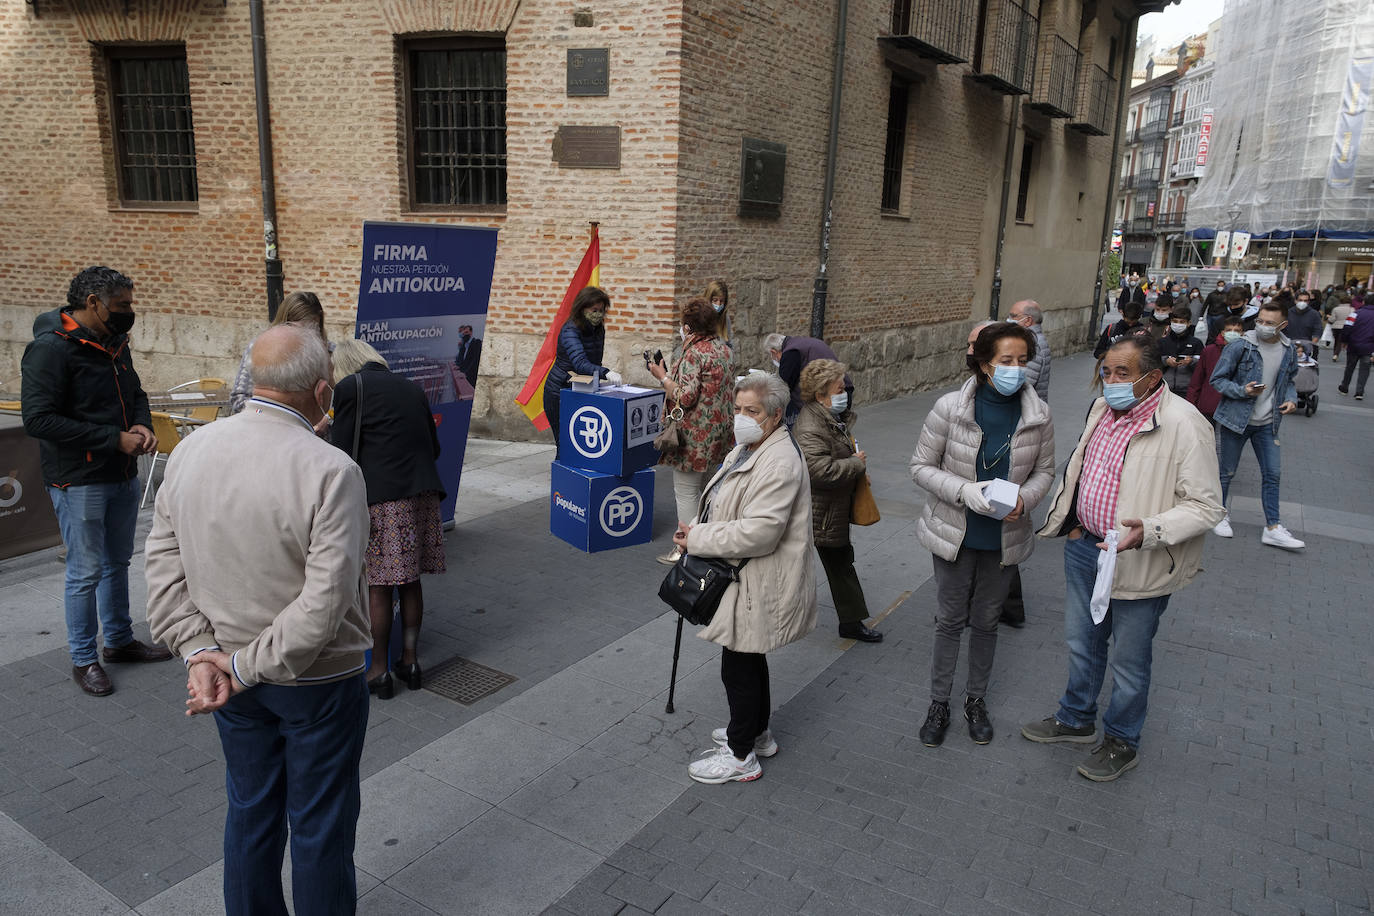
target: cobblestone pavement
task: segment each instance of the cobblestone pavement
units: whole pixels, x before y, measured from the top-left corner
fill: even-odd
[[[422,660],[429,667],[458,653],[518,679],[470,708],[423,690],[372,704],[357,852],[361,913],[1152,913],[1365,913],[1374,889],[1365,865],[1374,853],[1374,680],[1369,673],[1374,489],[1359,483],[1371,470],[1370,407],[1336,395],[1338,375],[1326,360],[1318,414],[1284,419],[1283,522],[1309,546],[1296,554],[1261,546],[1257,467],[1248,454],[1233,485],[1234,540],[1209,539],[1204,576],[1174,599],[1161,624],[1140,766],[1113,784],[1088,783],[1072,770],[1084,749],[1033,745],[1018,736],[1019,724],[1051,713],[1064,683],[1061,543],[1042,541],[1023,571],[1029,618],[1024,630],[1003,630],[988,702],[998,737],[988,746],[972,745],[957,718],[942,748],[925,749],[914,736],[926,709],[934,598],[928,554],[915,542],[913,522],[922,501],[906,465],[933,392],[869,407],[858,428],[885,520],[855,533],[860,573],[887,640],[876,647],[838,639],[827,604],[818,632],[770,657],[779,752],[753,783],[703,787],[686,778],[686,763],[727,715],[713,646],[685,637],[675,714],[663,713],[674,622],[654,596],[673,512],[669,477],[659,479],[655,544],[586,556],[547,534],[547,446],[471,442],[445,576],[427,578]],[[61,617],[61,562],[48,550],[0,567],[0,914],[218,913],[224,786],[214,723],[181,716],[184,678],[176,665],[113,667],[114,696],[87,698],[70,682]],[[1053,398],[1061,462],[1081,429],[1092,362],[1080,356],[1056,360]],[[140,554],[132,600],[143,603]]]

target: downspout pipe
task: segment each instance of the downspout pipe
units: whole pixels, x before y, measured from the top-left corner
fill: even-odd
[[[1099,261],[1090,312],[1090,321],[1087,338],[1090,343],[1096,339],[1103,296],[1103,278],[1106,254],[1109,249],[1118,168],[1120,164],[1120,152],[1123,121],[1133,65],[1133,56],[1139,21],[1138,16],[1131,20],[1127,30],[1118,77],[1118,94],[1112,146],[1102,224]]]
[[[284,294],[283,270],[277,247],[277,225],[271,130],[263,0],[249,0],[257,130],[258,140],[265,254],[265,271],[268,319],[273,321]]]
[[[1011,175],[1015,152],[1015,142],[1020,110],[1019,98],[1014,95],[1010,97],[1011,111],[1008,123],[1003,172],[1002,192],[999,210],[998,229],[993,276],[989,307],[989,319],[999,320],[1000,298],[1002,283],[1002,269],[1011,186]]]
[[[828,261],[832,224],[834,187],[837,164],[837,154],[847,31],[848,0],[838,0],[836,35],[833,65],[829,133],[823,195],[818,272],[814,280],[810,331],[810,336],[820,339],[824,336],[828,282]]]

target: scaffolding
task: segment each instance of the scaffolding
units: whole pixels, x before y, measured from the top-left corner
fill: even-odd
[[[1226,230],[1233,227],[1260,236],[1309,238],[1315,256],[1317,230],[1323,240],[1374,238],[1374,111],[1370,111],[1371,84],[1374,80],[1374,4],[1367,0],[1226,0],[1219,36],[1211,102],[1216,117],[1206,168],[1188,204],[1187,223],[1189,230]]]

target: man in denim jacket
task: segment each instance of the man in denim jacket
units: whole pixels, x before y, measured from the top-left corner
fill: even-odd
[[[1222,397],[1213,417],[1215,422],[1222,497],[1224,504],[1246,441],[1251,442],[1261,470],[1261,498],[1266,524],[1261,543],[1295,551],[1306,546],[1279,522],[1280,456],[1278,431],[1281,416],[1296,409],[1296,351],[1291,341],[1280,333],[1287,323],[1284,308],[1274,302],[1263,305],[1256,316],[1254,329],[1225,347],[1211,376],[1211,384]],[[1234,534],[1227,515],[1213,530],[1218,536],[1230,537]]]

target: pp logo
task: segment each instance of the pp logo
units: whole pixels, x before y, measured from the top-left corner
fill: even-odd
[[[640,494],[631,487],[623,486],[611,491],[602,501],[599,513],[600,524],[604,532],[613,537],[621,537],[630,534],[636,527],[643,511],[643,503]]]
[[[19,502],[22,497],[23,491],[21,482],[15,477],[0,477],[0,509],[8,508]]]
[[[573,444],[577,451],[587,458],[599,458],[609,450],[611,442],[611,428],[609,420],[601,411],[591,406],[585,406],[575,411],[569,421],[568,427]]]

